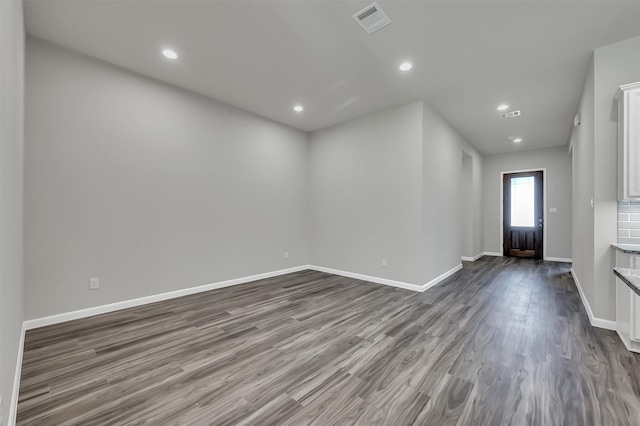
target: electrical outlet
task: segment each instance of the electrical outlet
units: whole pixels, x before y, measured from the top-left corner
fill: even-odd
[[[284,258],[287,259],[289,258],[289,252],[285,251],[284,254]]]
[[[99,289],[99,278],[91,278],[89,281],[89,289],[91,290],[95,290]]]
[[[386,258],[382,258],[381,261],[381,266],[383,267],[387,267],[387,260]]]

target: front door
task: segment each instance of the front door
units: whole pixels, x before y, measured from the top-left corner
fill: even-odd
[[[543,259],[543,228],[544,224],[543,211],[543,171],[528,172],[505,174],[503,178],[503,254],[507,256]]]

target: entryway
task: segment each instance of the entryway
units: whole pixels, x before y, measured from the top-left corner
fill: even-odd
[[[503,173],[503,256],[543,259],[544,204],[543,170],[509,173]]]

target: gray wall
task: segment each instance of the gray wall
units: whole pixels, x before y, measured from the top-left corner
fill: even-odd
[[[615,264],[614,257],[610,244],[617,241],[617,104],[614,97],[620,85],[640,81],[640,36],[594,50],[595,75],[594,98],[594,199],[595,203],[594,220],[594,297],[596,302],[591,306],[595,316],[604,319],[615,320],[615,280],[612,269]]]
[[[421,285],[459,265],[462,252],[461,200],[463,175],[462,166],[462,151],[467,152],[473,161],[472,206],[481,203],[481,155],[425,102],[418,102],[313,133],[311,137],[310,189],[312,218],[312,263],[316,265],[356,273]],[[472,222],[478,225],[467,238],[472,239],[471,247],[481,248],[481,209],[477,208]],[[381,258],[387,258],[388,267],[381,266]]]
[[[594,304],[593,264],[594,248],[594,209],[590,206],[593,195],[594,173],[594,131],[594,69],[592,61],[584,84],[580,102],[577,111],[581,119],[581,124],[572,130],[570,141],[572,156],[573,219],[572,246],[573,262],[572,267],[587,300]]]
[[[469,238],[473,233],[473,220],[474,216],[473,193],[472,189],[473,183],[473,158],[467,155],[463,155],[462,160],[462,169],[460,186],[461,188],[461,225],[461,252],[463,257],[471,258],[475,256],[473,245],[473,238]]]
[[[311,232],[312,261],[314,265],[416,284],[424,284],[424,273],[421,262],[421,233],[422,122],[423,102],[411,104],[349,122],[335,127],[315,132],[311,136],[310,186],[312,227]],[[381,267],[381,258],[386,258],[389,266]]]
[[[573,152],[574,219],[578,232],[573,235],[573,246],[576,250],[573,268],[595,317],[599,319],[615,321],[615,280],[611,270],[616,262],[610,244],[617,241],[617,104],[614,98],[619,86],[640,80],[640,36],[594,50],[592,66],[586,79],[578,111],[582,118],[580,126],[574,128],[571,137]],[[593,196],[594,208],[589,207]]]
[[[0,1],[0,172],[0,394],[1,406],[0,415],[6,422],[11,398],[23,316],[23,243],[22,239],[23,183],[23,166],[24,116],[23,109],[24,95],[24,30],[22,4],[20,1]]]
[[[482,252],[482,187],[482,168],[483,160],[481,154],[432,108],[424,101],[423,116],[423,168],[422,172],[423,192],[423,260],[427,282],[445,272],[459,265],[463,252],[463,239],[471,239],[471,257]],[[463,194],[464,176],[461,159],[463,152],[470,157],[472,182],[470,191],[471,200],[463,200]],[[470,202],[474,212],[471,221],[471,229],[467,235],[463,234],[463,209]]]
[[[26,318],[35,318],[235,278],[308,264],[308,135],[240,110],[29,37],[26,56],[25,249],[25,278]],[[88,291],[88,279],[99,276],[101,289]]]
[[[571,259],[572,255],[571,247],[572,189],[571,159],[567,152],[567,147],[560,147],[489,156],[484,157],[484,185],[485,251],[502,253],[501,228],[501,193],[502,187],[501,172],[546,168],[545,176],[547,208],[545,212],[546,238],[546,250],[543,257]],[[551,207],[558,209],[556,213],[548,212]]]

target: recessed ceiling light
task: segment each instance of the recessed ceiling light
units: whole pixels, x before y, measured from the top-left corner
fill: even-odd
[[[168,49],[166,49],[162,51],[162,53],[166,58],[173,59],[177,59],[178,57],[177,53],[175,51]]]
[[[518,143],[522,141],[522,138],[517,138],[513,139],[513,142]]]
[[[410,70],[413,66],[412,63],[408,62],[404,62],[399,65],[399,69],[402,71],[406,71]]]
[[[503,104],[497,107],[498,112],[499,111],[503,111],[508,109],[509,107],[508,105],[504,104]]]
[[[293,107],[294,111],[298,112],[302,112],[304,109],[301,105],[297,105]]]

